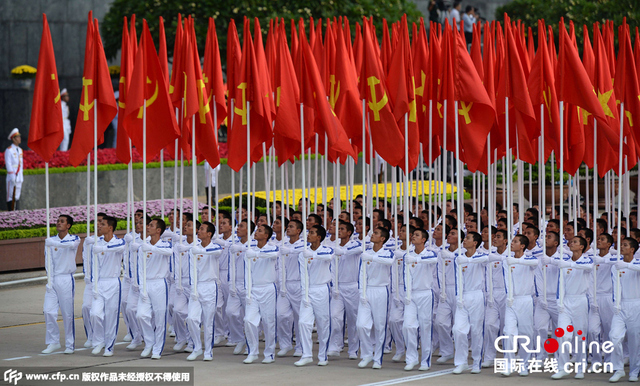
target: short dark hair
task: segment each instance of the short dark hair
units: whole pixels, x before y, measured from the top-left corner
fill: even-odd
[[[301,233],[304,228],[304,226],[301,221],[295,219],[291,219],[289,223],[295,225],[298,230],[300,230]]]
[[[389,230],[383,227],[377,227],[376,230],[380,230],[381,232],[381,234],[384,239],[383,244],[387,242],[389,239],[390,235]]]
[[[636,228],[632,228],[629,232],[630,232],[630,235],[637,239],[639,236],[640,238],[640,229]]]
[[[266,224],[261,224],[263,225],[259,225],[267,232],[268,236],[267,239],[269,239],[271,238],[273,234],[273,230],[270,226]]]
[[[243,219],[241,222],[247,223],[247,225],[249,229],[249,233],[253,233],[253,232],[255,229],[255,223],[252,221],[248,221],[247,219]]]
[[[117,227],[117,221],[114,217],[110,216],[104,216],[103,219],[103,221],[105,221],[107,225],[111,227],[113,231],[115,231]]]
[[[594,231],[589,228],[583,228],[582,231],[584,231],[585,239],[587,239],[593,241],[594,237]],[[639,231],[640,233],[640,230]]]
[[[554,236],[556,242],[559,244],[560,242],[560,236],[558,232],[554,231],[550,231],[547,233],[553,235],[553,238]]]
[[[338,226],[343,225],[346,227],[348,233],[353,234],[355,230],[353,224],[349,222],[345,221],[340,221]]]
[[[596,225],[598,226],[605,231],[607,230],[608,226],[608,225],[607,221],[601,218],[597,218],[599,219],[596,219]]]
[[[524,246],[525,251],[528,247],[529,245],[529,239],[525,236],[521,234],[516,234],[518,235],[514,236],[514,239],[518,239],[520,243],[524,245]]]
[[[614,244],[614,240],[612,236],[608,233],[604,232],[599,236],[603,237],[603,235],[606,239],[608,244],[612,245]]]
[[[232,218],[231,214],[227,211],[220,210],[219,215],[224,219],[228,219],[231,223]]]
[[[380,221],[384,227],[388,230],[391,230],[392,226],[391,222],[388,219],[382,218]]]
[[[413,217],[409,220],[413,220],[415,223],[417,228],[424,228],[424,221],[418,217]]]
[[[630,246],[634,251],[634,255],[637,252],[639,248],[639,244],[637,240],[631,237],[627,237],[623,240],[629,242]]]
[[[156,219],[151,220],[156,222],[156,226],[161,229],[161,235],[166,229],[166,224],[164,220],[159,218],[154,218]]]
[[[588,244],[585,238],[581,236],[576,236],[573,238],[576,238],[580,243],[583,248],[582,249],[582,253],[584,253],[588,248]]]
[[[365,229],[364,230],[366,233],[366,228],[370,228],[371,227],[370,223],[370,219],[368,218],[361,218],[357,220],[363,221],[363,224]]]
[[[67,224],[70,224],[68,225],[73,226],[74,221],[72,217],[70,215],[64,214],[59,216],[60,217],[64,217]]]
[[[560,222],[559,219],[551,219],[547,222],[550,223],[552,223],[556,225],[558,227],[560,226]]]
[[[98,212],[96,216],[98,217],[102,217],[103,218],[107,217],[107,214],[103,212]]]
[[[215,236],[215,225],[212,223],[208,221],[206,221],[201,224],[207,226],[207,233],[211,233],[213,237],[214,234]],[[198,228],[200,228],[200,225],[198,225]]]
[[[425,242],[429,240],[429,235],[427,231],[421,228],[416,228],[413,233],[417,232],[416,231],[420,232],[422,238],[425,239]]]
[[[186,219],[186,221],[193,221],[194,217],[193,213],[185,212],[184,211],[183,215]]]
[[[533,230],[536,237],[537,239],[540,235],[540,231],[539,228],[534,225],[530,223],[527,223],[530,225],[527,225],[527,230],[529,230],[529,229]]]
[[[300,211],[293,211],[292,214],[292,218],[293,216],[294,215],[299,214],[302,218],[302,212]]]
[[[136,213],[140,213],[144,214],[144,210],[143,209],[139,209],[134,212]]]
[[[315,225],[311,227],[311,229],[315,230],[317,235],[320,236],[320,241],[323,242],[326,236],[326,230],[320,225]]]
[[[315,221],[316,225],[318,225],[322,224],[323,220],[322,219],[318,214],[312,213],[308,216],[309,219],[313,219],[314,223]]]
[[[374,213],[378,213],[380,220],[385,219],[385,211],[381,209],[375,209],[371,212]]]
[[[495,232],[496,236],[499,234],[503,234],[503,238],[508,239],[508,232],[506,230],[500,229]]]
[[[290,221],[288,218],[284,217],[284,227],[282,228],[286,229],[287,228]],[[281,220],[281,217],[276,217],[274,220],[274,224],[276,220]]]
[[[468,232],[467,236],[468,235],[472,236],[473,239],[476,244],[476,246],[474,247],[478,248],[482,243],[482,236],[477,232]]]

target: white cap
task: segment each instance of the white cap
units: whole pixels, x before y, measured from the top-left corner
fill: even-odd
[[[9,140],[13,140],[11,139],[16,135],[20,135],[18,128],[14,128],[10,133],[8,137]]]
[[[68,94],[68,90],[65,88],[64,88],[60,91],[60,95],[63,95]]]

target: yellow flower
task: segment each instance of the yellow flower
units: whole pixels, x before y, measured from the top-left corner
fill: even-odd
[[[119,75],[120,73],[120,66],[118,65],[111,65],[113,66],[109,66],[108,68],[110,75]]]
[[[27,65],[21,65],[16,67],[11,70],[11,75],[13,78],[20,79],[30,79],[35,77],[37,71],[34,67]]]

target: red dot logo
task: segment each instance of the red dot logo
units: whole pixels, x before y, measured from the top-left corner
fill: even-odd
[[[559,344],[556,339],[552,338],[551,339],[547,339],[544,344],[544,349],[549,353],[554,353],[558,350],[559,346]]]
[[[555,336],[559,338],[563,336],[564,334],[564,330],[561,328],[557,328],[555,331]]]
[[[582,340],[585,341],[586,339],[586,337],[582,337]]]
[[[567,331],[569,332],[573,332],[574,331],[574,327],[572,325],[568,325],[567,327]]]
[[[582,335],[582,330],[578,330],[577,333],[578,335]]]

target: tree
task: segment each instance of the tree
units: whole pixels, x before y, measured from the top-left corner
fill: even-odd
[[[537,25],[538,19],[544,19],[547,25],[552,25],[557,43],[558,35],[558,23],[563,16],[568,27],[569,21],[573,21],[579,48],[582,51],[583,25],[586,25],[591,34],[593,23],[597,22],[601,23],[612,19],[616,27],[622,24],[624,16],[626,17],[633,36],[635,29],[640,23],[640,7],[638,7],[637,0],[515,0],[498,8],[495,15],[497,20],[503,20],[505,11],[512,20],[521,19],[526,27],[531,27],[535,38],[534,40],[537,44]],[[616,31],[616,43],[617,41],[617,29]]]
[[[315,20],[323,19],[323,32],[326,25],[326,19],[341,16],[347,16],[353,30],[356,22],[361,22],[363,16],[373,16],[378,31],[381,31],[383,17],[392,22],[399,20],[406,12],[409,22],[417,22],[421,14],[411,0],[296,0],[204,0],[189,2],[178,0],[114,0],[102,24],[104,44],[107,57],[114,58],[120,49],[123,20],[124,16],[136,15],[136,27],[139,32],[142,27],[142,19],[146,19],[157,48],[158,40],[158,19],[161,15],[165,20],[168,55],[172,57],[178,13],[193,16],[200,54],[203,55],[209,16],[215,19],[224,67],[226,53],[226,38],[229,21],[233,18],[241,35],[244,16],[251,18],[257,17],[260,21],[263,33],[267,34],[270,18],[284,18],[289,35],[290,20],[303,18],[308,27],[309,16]]]

